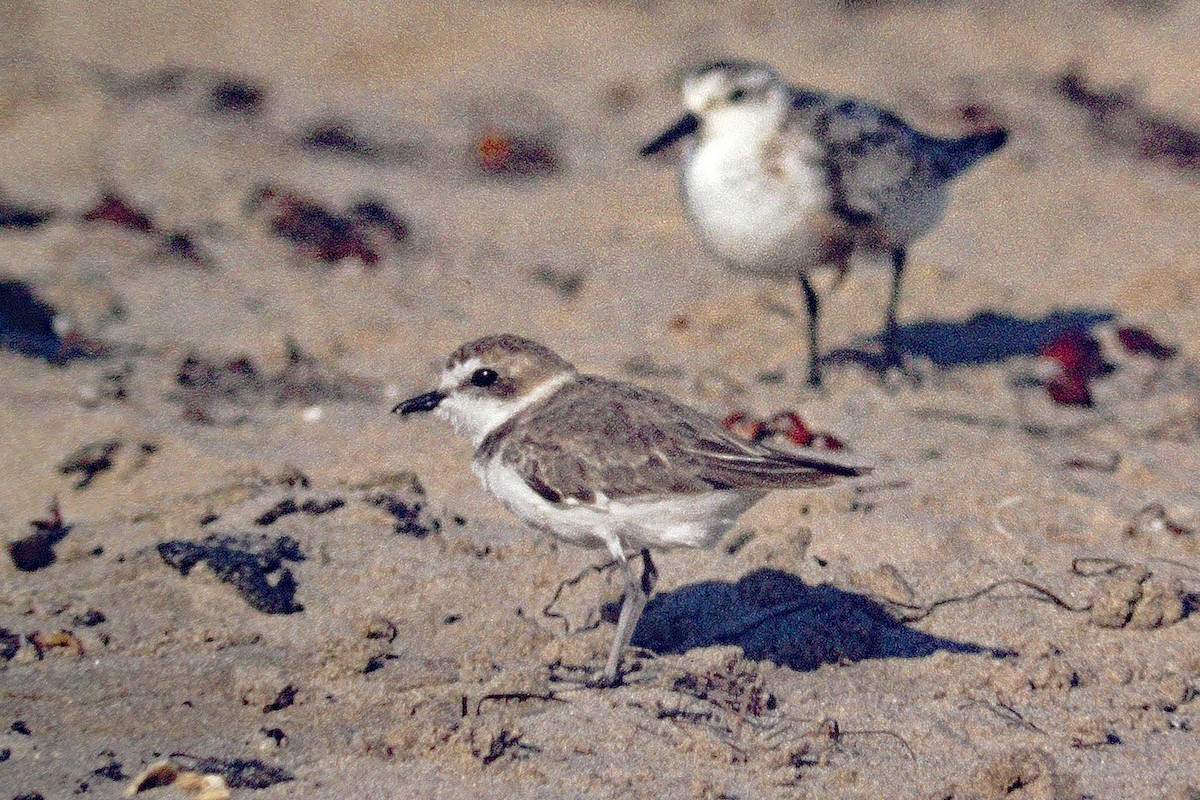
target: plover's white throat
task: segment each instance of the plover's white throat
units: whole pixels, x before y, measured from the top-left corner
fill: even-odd
[[[622,568],[626,589],[615,638],[603,672],[605,683],[617,682],[620,662],[652,589],[656,574],[649,548],[711,547],[736,519],[770,490],[818,487],[869,471],[813,455],[787,453],[739,439],[710,418],[661,394],[635,385],[579,373],[570,363],[537,342],[510,335],[489,336],[460,346],[447,360],[438,388],[399,404],[392,410],[404,415],[431,411],[451,421],[456,429],[471,436],[476,448],[472,466],[486,489],[520,518],[573,544],[607,548]],[[644,563],[643,575],[637,578],[627,556],[640,550]]]
[[[817,336],[820,301],[807,274],[816,267],[832,266],[843,276],[856,250],[884,254],[891,259],[893,274],[885,331],[885,369],[900,364],[895,317],[908,245],[938,223],[947,200],[947,182],[1006,142],[1007,131],[995,130],[954,140],[922,134],[891,113],[856,100],[797,89],[786,84],[769,66],[744,62],[718,62],[689,72],[681,89],[687,114],[640,151],[648,156],[688,136],[681,177],[682,192],[688,213],[708,248],[734,269],[780,278],[799,277],[805,296],[809,326],[809,382],[817,386],[821,381]]]

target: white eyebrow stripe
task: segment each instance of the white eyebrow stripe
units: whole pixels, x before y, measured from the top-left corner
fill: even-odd
[[[458,388],[468,376],[481,366],[481,362],[478,357],[473,357],[451,368],[444,371],[438,389],[445,392]]]

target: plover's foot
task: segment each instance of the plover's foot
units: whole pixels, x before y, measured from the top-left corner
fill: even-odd
[[[642,674],[644,665],[642,661],[634,657],[633,650],[640,650],[640,648],[628,648],[622,666],[615,676],[600,675],[588,682],[589,688],[616,688],[634,683],[643,683],[647,677]],[[641,651],[646,654],[650,651]]]
[[[566,684],[583,689],[604,689],[615,688],[625,685],[625,676],[630,673],[638,671],[639,667],[635,665],[629,670],[621,670],[614,676],[608,676],[592,667],[581,665],[572,665],[557,663],[550,666],[550,683]]]
[[[619,672],[614,676],[601,675],[588,681],[583,685],[587,688],[596,689],[608,689],[617,688],[624,685],[624,674]]]
[[[581,689],[599,689],[614,688],[624,685],[624,679],[626,674],[637,671],[640,667],[634,663],[629,670],[620,670],[616,676],[609,676],[604,674],[603,670],[591,665],[577,664],[568,664],[560,662],[555,662],[549,665],[550,672],[549,679],[552,684],[564,684]]]

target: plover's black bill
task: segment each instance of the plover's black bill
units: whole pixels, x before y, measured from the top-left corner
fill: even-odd
[[[640,156],[649,156],[671,145],[678,140],[695,132],[699,126],[699,119],[696,115],[688,113],[668,129],[661,134],[651,142],[640,149]]]
[[[446,395],[439,391],[432,391],[411,398],[400,403],[392,409],[392,413],[398,413],[402,415],[432,411],[445,399]]]

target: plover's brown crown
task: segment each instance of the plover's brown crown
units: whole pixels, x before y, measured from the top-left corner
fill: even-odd
[[[450,355],[445,365],[445,374],[452,376],[461,365],[477,363],[478,368],[489,368],[497,371],[498,379],[486,388],[486,393],[497,398],[518,398],[533,390],[555,375],[574,371],[573,365],[536,341],[510,334],[499,334],[485,337],[463,344]]]

